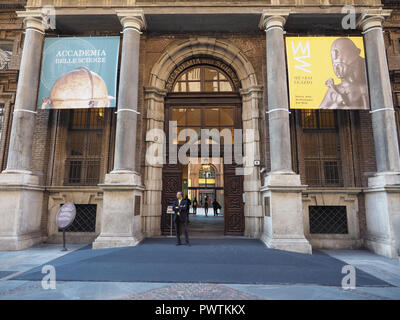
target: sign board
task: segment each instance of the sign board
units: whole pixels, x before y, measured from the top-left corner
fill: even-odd
[[[64,109],[87,108],[107,108],[116,106],[116,93],[118,62],[120,42],[120,37],[64,37],[62,38],[46,38],[44,46],[39,97],[39,109]]]
[[[175,213],[173,209],[173,206],[168,206],[167,209],[167,214],[174,214]]]
[[[368,90],[363,37],[286,37],[286,45],[290,108],[295,109],[315,109],[370,110]]]
[[[61,229],[64,229],[70,226],[73,222],[75,218],[76,214],[76,208],[73,202],[67,202],[60,208],[57,214],[56,218],[56,222],[57,226]]]

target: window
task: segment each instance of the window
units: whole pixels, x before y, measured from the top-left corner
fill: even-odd
[[[177,80],[173,88],[173,92],[233,92],[233,86],[231,82],[227,76],[221,71],[215,68],[207,66],[201,66],[192,68],[184,72]]]
[[[231,133],[232,144],[233,143],[235,119],[235,107],[211,107],[207,108],[195,107],[172,107],[170,113],[171,111],[170,119],[177,122],[177,133],[178,137],[181,130],[188,128],[195,130],[198,134],[199,139],[201,137],[200,130],[203,129],[218,129],[221,134],[221,143],[224,143],[224,136],[220,132],[224,129],[228,129]],[[179,144],[187,142],[185,141],[179,141]]]
[[[99,181],[103,132],[105,121],[104,109],[87,109],[83,110],[72,110],[68,134],[65,184],[72,185],[97,185]]]
[[[340,146],[336,117],[335,112],[330,110],[323,111],[315,110],[302,110],[301,115],[302,131],[302,148],[304,157],[305,175],[306,184],[313,186],[329,187],[330,186],[342,186],[341,171]]]
[[[215,181],[216,175],[215,168],[211,165],[204,165],[199,169],[198,180],[199,186],[213,186],[215,185]]]

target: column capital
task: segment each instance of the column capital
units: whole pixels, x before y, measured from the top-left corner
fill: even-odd
[[[390,16],[392,12],[392,10],[384,10],[378,9],[380,10],[370,10],[362,13],[360,17],[357,22],[357,27],[364,32],[364,31],[368,30],[372,28],[382,28],[383,23],[385,19],[386,18]]]
[[[127,28],[131,28],[135,29],[140,32],[146,28],[146,22],[144,14],[142,10],[116,10],[116,13],[124,29]]]
[[[30,10],[26,11],[16,11],[18,18],[23,18],[24,20],[25,29],[34,29],[40,31],[44,33],[46,28],[45,13],[41,10]]]
[[[286,9],[271,9],[267,10],[264,10],[262,13],[259,24],[259,28],[265,30],[271,27],[279,27],[283,28],[286,22],[287,17],[290,15],[290,10]]]

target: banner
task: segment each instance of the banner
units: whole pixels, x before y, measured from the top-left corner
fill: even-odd
[[[66,109],[89,108],[107,108],[116,106],[116,91],[120,37],[69,37],[67,38],[46,38],[44,46],[39,97],[39,109]]]
[[[286,37],[286,46],[289,88],[290,108],[295,109],[333,109],[354,110],[358,109],[369,110],[369,104],[363,37]]]

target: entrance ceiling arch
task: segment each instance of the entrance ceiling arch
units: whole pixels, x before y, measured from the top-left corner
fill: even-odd
[[[149,87],[165,90],[169,77],[173,70],[186,60],[192,57],[203,56],[213,57],[222,61],[233,69],[236,73],[241,83],[242,91],[257,86],[257,78],[253,66],[242,51],[230,42],[209,37],[198,37],[179,42],[174,42],[168,46],[162,55],[154,65],[150,73]]]

